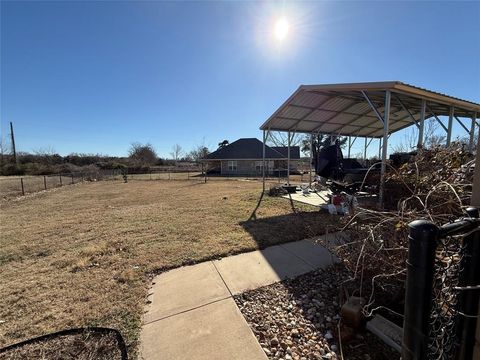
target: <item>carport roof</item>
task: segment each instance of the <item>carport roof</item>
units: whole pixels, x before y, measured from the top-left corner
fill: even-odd
[[[421,116],[422,100],[427,101],[425,119],[441,116],[449,116],[451,107],[454,106],[454,116],[471,118],[480,112],[480,104],[450,96],[397,81],[382,82],[353,83],[339,84],[313,85],[301,85],[260,128],[261,130],[284,131],[291,131],[303,133],[321,133],[348,136],[371,137],[383,137],[383,125],[376,113],[368,101],[376,108],[379,114],[383,117],[385,100],[385,91],[390,90],[392,95],[391,99],[389,123],[389,133],[395,132],[411,125],[419,121]]]

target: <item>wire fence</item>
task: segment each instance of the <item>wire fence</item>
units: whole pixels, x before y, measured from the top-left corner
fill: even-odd
[[[480,295],[480,222],[478,208],[467,208],[468,216],[439,227],[426,220],[418,220],[410,223],[409,250],[407,265],[408,270],[407,275],[402,359],[409,360],[417,359],[440,360],[456,359],[463,360],[472,359],[474,352]]]
[[[455,325],[458,319],[458,298],[459,292],[458,288],[460,275],[462,270],[462,261],[464,254],[462,244],[462,240],[460,236],[450,236],[439,240],[435,256],[433,284],[432,289],[432,307],[430,315],[430,326],[427,359],[454,359],[458,344],[453,335],[455,331]]]
[[[86,181],[92,182],[106,180],[129,181],[148,181],[163,180],[178,181],[182,180],[187,181],[197,181],[202,182],[222,180],[262,180],[262,174],[233,174],[229,175],[215,174],[206,174],[198,169],[167,168],[169,169],[156,169],[149,171],[141,171],[137,173],[128,173],[124,170],[118,169],[66,173],[50,175],[12,176],[0,177],[0,198],[7,199],[53,189]],[[290,175],[290,181],[295,182],[308,182],[311,178],[310,174],[302,172],[303,173]],[[266,177],[268,181],[282,183],[287,181],[287,177],[278,175]]]

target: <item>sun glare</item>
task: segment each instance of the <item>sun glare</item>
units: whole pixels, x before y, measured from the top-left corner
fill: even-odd
[[[282,17],[276,21],[274,29],[274,35],[276,39],[280,41],[284,39],[285,39],[289,32],[290,26],[286,18]]]

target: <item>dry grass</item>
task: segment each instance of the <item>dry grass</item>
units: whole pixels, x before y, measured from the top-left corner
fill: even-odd
[[[47,359],[52,360],[56,359],[95,360],[121,360],[121,350],[116,338],[113,334],[103,334],[85,331],[84,333],[58,336],[28,344],[19,347],[0,354],[0,360]]]
[[[145,181],[84,183],[38,194],[25,198],[0,202],[0,237],[0,347],[35,336],[71,327],[90,326],[105,326],[119,329],[126,339],[131,354],[135,354],[142,313],[150,275],[166,269],[211,258],[264,247],[277,243],[295,240],[322,233],[332,221],[330,217],[314,212],[314,208],[300,207],[301,213],[293,214],[288,200],[265,197],[257,213],[257,220],[247,222],[260,196],[261,183],[253,181],[218,181],[204,183],[192,181]]]

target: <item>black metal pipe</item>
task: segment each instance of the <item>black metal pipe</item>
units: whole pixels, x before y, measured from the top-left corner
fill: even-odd
[[[473,354],[475,345],[475,341],[480,294],[480,289],[477,287],[480,286],[480,229],[477,224],[477,228],[463,238],[463,254],[460,267],[461,271],[458,284],[459,285],[458,306],[459,313],[456,332],[459,345],[459,349],[457,359],[462,360],[468,360],[473,359]],[[469,216],[478,218],[478,210],[473,208],[476,212],[472,211]]]
[[[407,270],[406,287],[402,350],[402,360],[422,360],[426,358],[427,354],[429,327],[429,320],[431,308],[431,304],[435,254],[439,232],[439,228],[432,222],[425,220],[417,220],[409,223],[409,245],[407,265]]]

